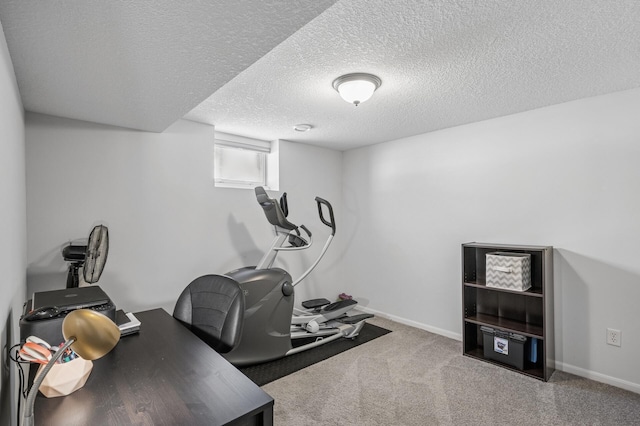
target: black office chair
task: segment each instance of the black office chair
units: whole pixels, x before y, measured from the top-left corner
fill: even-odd
[[[204,275],[191,282],[180,295],[174,308],[173,317],[181,322],[201,339],[219,353],[226,353],[233,349],[239,342],[242,334],[244,311],[244,294],[238,283],[229,277],[217,275]]]

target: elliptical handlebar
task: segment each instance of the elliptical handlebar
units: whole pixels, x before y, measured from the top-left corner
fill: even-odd
[[[301,226],[300,224],[300,228],[304,230],[310,239],[312,237],[312,233],[311,232],[306,226],[302,224]]]
[[[326,200],[320,197],[315,197],[315,201],[317,202],[318,210],[319,215],[321,222],[332,229],[331,235],[335,235],[336,230],[336,226],[334,216],[332,205]],[[324,216],[322,205],[324,205],[328,208],[329,214],[329,221],[326,220]]]
[[[287,216],[288,217],[289,212],[288,207],[287,194],[285,191],[280,198],[280,199],[279,203],[282,211],[286,219]]]
[[[313,245],[313,240],[311,231],[304,225],[300,225],[297,229],[288,232],[290,246],[286,247],[271,247],[275,251],[290,251],[303,250],[307,249]],[[306,239],[302,236],[298,229],[302,229],[307,235]]]

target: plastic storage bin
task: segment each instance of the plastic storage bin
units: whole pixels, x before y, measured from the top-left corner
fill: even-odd
[[[528,337],[514,333],[488,327],[482,325],[481,330],[483,334],[484,357],[510,365],[520,370],[524,370],[525,353]]]

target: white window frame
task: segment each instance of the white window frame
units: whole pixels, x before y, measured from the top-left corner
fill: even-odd
[[[279,141],[265,141],[216,131],[214,139],[214,153],[213,178],[215,187],[245,189],[252,189],[256,186],[263,186],[267,189],[272,190],[279,190]],[[223,153],[225,149],[239,149],[252,151],[264,154],[263,163],[264,178],[263,182],[251,182],[234,179],[232,176],[224,177],[216,177],[215,162],[215,158]],[[222,151],[216,149],[221,147]]]

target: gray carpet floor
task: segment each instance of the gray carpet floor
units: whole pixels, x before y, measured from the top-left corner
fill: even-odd
[[[546,383],[488,363],[462,356],[461,342],[381,318],[376,318],[370,321],[393,332],[263,386],[264,390],[275,399],[274,416],[276,426],[329,425],[618,425],[640,425],[640,395],[607,385],[558,371]]]

